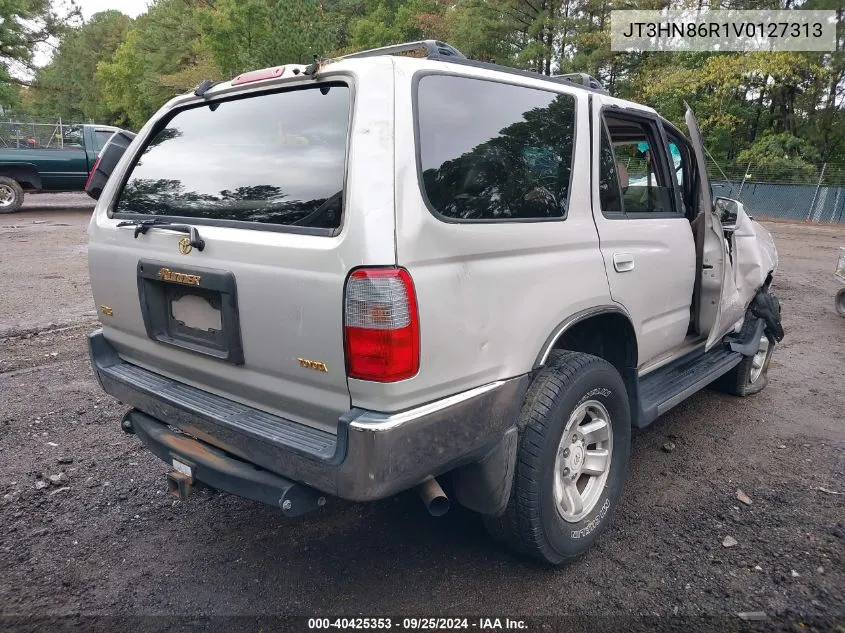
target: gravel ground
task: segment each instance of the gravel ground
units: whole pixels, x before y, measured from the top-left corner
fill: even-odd
[[[0,295],[4,304],[0,311],[0,336],[76,324],[83,318],[96,318],[88,280],[86,226],[95,201],[84,194],[26,194],[23,210],[17,214],[0,215]]]
[[[219,493],[201,492],[182,504],[165,496],[166,466],[118,428],[125,407],[103,394],[92,378],[83,336],[96,325],[87,279],[85,241],[90,202],[80,197],[53,206],[41,195],[38,207],[0,220],[0,629],[35,630],[69,628],[123,630],[108,616],[145,616],[130,623],[135,630],[282,630],[290,626],[278,616],[471,616],[470,629],[479,617],[528,617],[531,630],[653,630],[675,622],[681,630],[845,630],[845,571],[843,564],[845,477],[845,320],[834,314],[833,297],[838,285],[831,273],[837,247],[845,244],[845,227],[770,224],[781,255],[781,270],[774,287],[782,300],[787,337],[775,353],[767,390],[743,400],[704,390],[634,436],[630,478],[614,521],[593,550],[567,568],[551,570],[502,551],[487,538],[477,517],[458,508],[439,520],[428,516],[413,493],[370,505],[332,501],[323,509],[298,520],[285,519],[276,509]],[[736,615],[741,612],[765,612],[767,621],[747,623]],[[749,506],[736,499],[740,489],[753,501]],[[221,616],[246,616],[248,620],[225,620]]]

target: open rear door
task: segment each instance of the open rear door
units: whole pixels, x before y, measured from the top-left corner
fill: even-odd
[[[698,275],[695,288],[695,307],[694,322],[697,332],[703,336],[707,336],[706,349],[710,349],[729,332],[744,315],[745,307],[739,299],[734,280],[728,244],[718,213],[714,209],[703,144],[699,128],[691,108],[687,105],[685,119],[696,160],[699,189],[698,215],[693,222],[696,243]]]

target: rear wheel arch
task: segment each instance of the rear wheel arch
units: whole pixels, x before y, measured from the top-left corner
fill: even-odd
[[[633,407],[636,391],[638,352],[636,334],[629,316],[620,306],[602,306],[577,313],[560,323],[547,339],[534,365],[534,371],[538,370],[545,365],[551,353],[556,350],[565,350],[585,353],[602,358],[612,364],[622,377],[628,391],[629,399]]]
[[[634,328],[626,312],[620,307],[609,305],[581,311],[562,321],[547,338],[526,381],[528,389],[543,373],[544,368],[555,363],[563,352],[578,352],[599,358],[611,364],[621,377],[625,387],[630,412],[636,412],[637,388],[636,378],[637,346]],[[451,472],[456,498],[461,505],[488,516],[499,516],[505,509],[511,487],[516,458],[516,434],[506,436],[481,460]],[[520,405],[524,404],[525,390],[521,392]],[[514,422],[518,424],[516,411]]]
[[[17,181],[24,190],[40,190],[42,187],[42,182],[40,176],[34,167],[23,165],[4,165],[0,167],[0,177],[6,177]]]

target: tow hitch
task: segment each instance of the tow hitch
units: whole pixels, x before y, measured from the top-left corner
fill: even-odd
[[[179,471],[173,470],[167,474],[168,495],[181,501],[186,501],[188,497],[194,490],[193,482],[193,478]]]
[[[194,490],[207,487],[272,505],[280,509],[286,517],[296,517],[325,506],[327,499],[322,493],[304,484],[287,479],[277,474],[267,471],[170,427],[143,413],[133,409],[126,414],[123,424],[124,430],[131,429],[154,454],[174,468],[166,475],[169,496],[184,502]]]

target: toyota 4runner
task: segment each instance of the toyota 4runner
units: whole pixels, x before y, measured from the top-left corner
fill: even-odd
[[[778,259],[771,236],[732,199],[712,199],[699,130],[689,110],[687,136],[649,107],[611,97],[588,75],[548,77],[467,59],[445,43],[427,41],[251,72],[170,100],[141,130],[111,173],[89,226],[90,275],[102,329],[89,336],[93,366],[103,390],[131,407],[121,425],[172,467],[168,487],[182,497],[201,484],[273,505],[290,517],[318,508],[331,496],[366,502],[418,487],[432,514],[447,510],[450,498],[481,514],[494,537],[545,562],[560,564],[587,550],[610,520],[628,471],[631,427],[642,427],[708,384],[743,397],[762,389],[775,343],[782,337],[778,303],[769,290]]]

